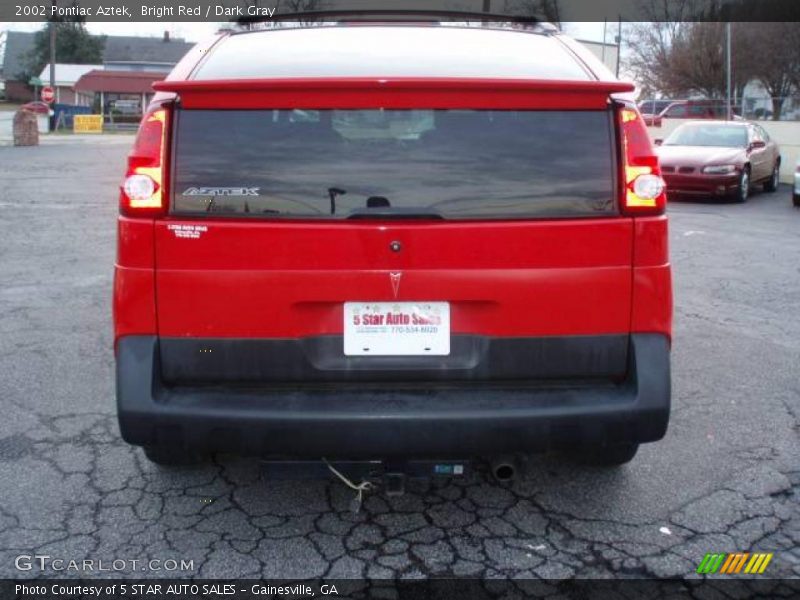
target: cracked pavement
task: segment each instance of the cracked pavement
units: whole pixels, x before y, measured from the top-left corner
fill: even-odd
[[[117,188],[130,136],[57,137],[36,148],[0,147],[0,487],[0,576],[20,578],[45,576],[102,577],[110,573],[16,570],[15,557],[27,553],[76,560],[192,560],[194,569],[181,572],[123,570],[117,573],[137,576],[323,578],[458,576],[534,578],[595,577],[690,577],[706,552],[775,551],[768,576],[800,578],[800,261],[800,211],[792,209],[786,186],[776,194],[755,194],[747,204],[672,203],[670,207],[676,305],[673,362],[673,414],[668,435],[662,442],[643,446],[632,463],[615,471],[585,467],[558,456],[530,456],[522,477],[509,487],[493,483],[480,468],[466,481],[411,482],[405,497],[368,496],[359,515],[349,512],[353,492],[337,481],[264,482],[255,460],[219,456],[212,464],[171,471],[157,468],[119,438],[114,405],[111,308]]]

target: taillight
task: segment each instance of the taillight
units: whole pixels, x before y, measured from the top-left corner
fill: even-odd
[[[624,107],[619,110],[622,138],[624,163],[624,190],[621,201],[623,213],[635,215],[664,213],[666,205],[665,183],[662,178],[658,162],[644,122],[638,111],[629,107]]]
[[[153,216],[165,213],[167,203],[166,182],[166,156],[168,121],[168,112],[166,108],[158,108],[147,113],[143,118],[131,153],[128,158],[128,166],[125,179],[121,187],[120,210],[123,214],[130,216]]]

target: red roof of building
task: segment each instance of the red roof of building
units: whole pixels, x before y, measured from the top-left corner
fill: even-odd
[[[77,92],[135,93],[153,93],[152,84],[165,78],[167,73],[147,71],[127,71],[93,70],[80,77],[74,87]]]

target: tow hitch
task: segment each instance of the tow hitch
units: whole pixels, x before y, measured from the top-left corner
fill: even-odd
[[[314,461],[263,460],[261,464],[262,475],[265,480],[277,481],[282,480],[314,480],[330,478],[338,479],[356,492],[353,508],[354,512],[359,512],[364,493],[380,488],[390,497],[402,496],[405,492],[407,480],[448,477],[465,477],[471,472],[470,461],[464,460],[356,461],[330,461],[322,459]]]
[[[402,496],[405,492],[406,477],[404,473],[388,473],[384,475],[383,482],[386,495],[390,497],[395,497]]]

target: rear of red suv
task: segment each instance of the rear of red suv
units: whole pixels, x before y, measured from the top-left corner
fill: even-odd
[[[175,462],[195,453],[230,452],[267,457],[365,459],[484,456],[553,449],[582,449],[611,464],[631,459],[639,443],[661,439],[667,428],[670,398],[671,289],[663,183],[644,125],[622,84],[576,43],[546,30],[374,23],[360,26],[325,25],[225,34],[192,52],[162,84],[142,123],[122,188],[114,298],[119,419],[124,440],[143,447],[155,462]]]

